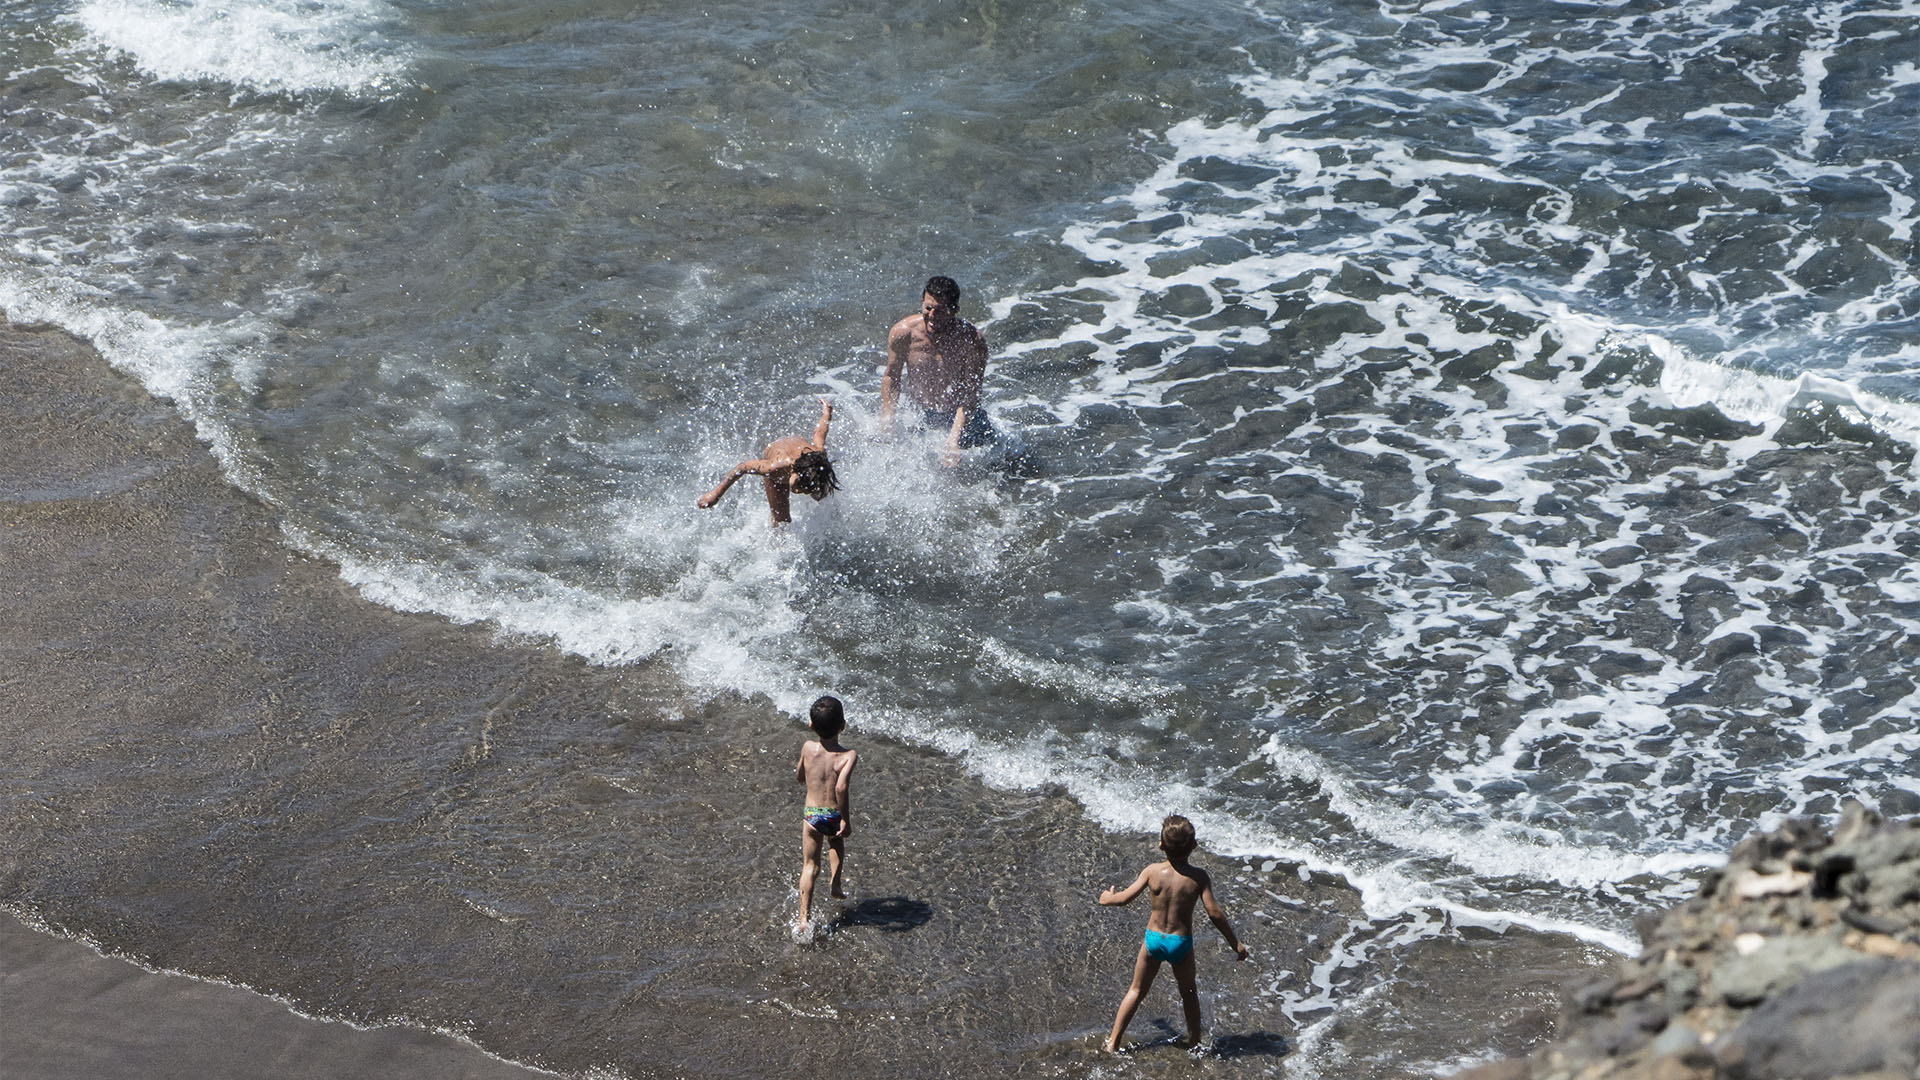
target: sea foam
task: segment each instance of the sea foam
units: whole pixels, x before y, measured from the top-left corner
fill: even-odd
[[[66,18],[93,45],[124,56],[148,77],[165,82],[212,82],[261,93],[338,92],[356,96],[380,94],[396,86],[409,62],[408,50],[387,34],[397,10],[379,0],[340,0],[322,5],[285,0],[85,0]]]

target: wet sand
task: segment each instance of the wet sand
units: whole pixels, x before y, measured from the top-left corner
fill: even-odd
[[[94,1080],[255,1080],[266,1075],[281,1080],[326,1080],[350,1076],[366,1080],[533,1080],[546,1074],[497,1060],[448,1036],[400,1027],[367,1030],[297,1015],[280,1002],[236,987],[147,971],[127,961],[100,955],[81,943],[53,938],[0,914],[0,1031],[7,1033],[0,1076],[54,1080],[85,1077]]]
[[[336,568],[284,548],[271,510],[235,490],[175,413],[66,334],[0,327],[0,563],[8,572],[10,616],[0,627],[0,666],[12,704],[0,722],[0,909],[151,966],[253,986],[315,1015],[461,1032],[493,1054],[569,1073],[608,1069],[633,1076],[1085,1075],[1124,983],[1145,911],[1102,912],[1091,900],[1102,884],[1123,883],[1152,853],[1149,839],[1102,834],[1064,794],[993,792],[927,751],[851,733],[864,752],[849,905],[831,905],[829,940],[800,946],[788,940],[798,803],[788,763],[804,732],[761,700],[689,703],[663,667],[595,668],[541,646],[370,604],[341,582]],[[8,926],[9,1052],[35,1054],[37,1078],[219,1074],[220,1061],[263,1061],[315,1044],[314,1076],[365,1077],[363,1062],[418,1054],[417,1076],[510,1075],[453,1040],[309,1022],[240,990],[261,1012],[206,1000],[229,990],[167,975],[127,976],[125,1001],[83,1026],[58,1023],[63,999],[115,978],[89,950]],[[1259,961],[1230,965],[1217,940],[1202,944],[1202,980],[1226,1075],[1273,1075],[1296,1048],[1297,1033],[1273,1005],[1272,988],[1303,977],[1357,915],[1357,897],[1334,881],[1301,882],[1287,866],[1259,875],[1215,862],[1224,893]],[[1438,998],[1431,1016],[1368,1012],[1382,1039],[1415,1038],[1428,1055],[1523,1052],[1542,1038],[1563,973],[1608,959],[1572,942],[1514,933],[1420,945],[1396,959]],[[1178,1000],[1158,986],[1132,1032],[1149,1041],[1174,1031]],[[1189,1059],[1168,1047],[1129,1060],[1141,1076],[1183,1073]],[[234,1017],[208,1070],[204,1013]],[[245,779],[224,802],[182,795]],[[568,841],[587,834],[619,837],[618,851]],[[1371,1064],[1344,1076],[1414,1075]]]

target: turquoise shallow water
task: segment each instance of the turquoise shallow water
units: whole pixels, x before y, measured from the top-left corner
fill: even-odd
[[[1914,247],[1915,10],[1830,2],[1753,11],[1723,6],[1130,4],[635,7],[115,1],[10,7],[0,88],[0,310],[73,329],[197,426],[230,482],[278,510],[280,535],[382,606],[486,625],[542,649],[662,680],[669,714],[743,696],[792,713],[823,688],[842,692],[877,731],[1006,792],[1062,794],[1090,826],[1131,837],[1174,808],[1194,814],[1220,855],[1337,875],[1351,886],[1367,942],[1327,968],[1342,992],[1395,996],[1394,949],[1445,948],[1461,925],[1516,925],[1621,949],[1638,907],[1684,893],[1694,871],[1752,826],[1861,795],[1897,811],[1913,807],[1915,576]],[[954,473],[874,428],[882,334],[934,271],[957,276],[993,347],[988,410],[1030,453],[1016,469],[987,452]],[[730,463],[807,422],[819,393],[841,403],[834,448],[846,489],[770,541],[750,498],[703,515],[690,504]],[[1321,993],[1276,988],[1276,1008],[1318,1022]],[[200,780],[169,793],[184,805],[224,796]]]

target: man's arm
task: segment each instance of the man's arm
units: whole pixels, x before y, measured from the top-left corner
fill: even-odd
[[[851,834],[850,776],[857,762],[857,751],[849,751],[847,757],[837,773],[834,790],[837,809],[842,817],[837,835],[844,838]]]
[[[1104,906],[1121,906],[1129,903],[1145,888],[1150,867],[1143,869],[1133,883],[1123,890],[1104,889],[1098,898],[1098,903]]]
[[[969,326],[972,331],[968,345],[967,362],[957,376],[962,391],[961,406],[970,413],[979,410],[988,358],[988,348],[983,332]]]
[[[819,400],[822,406],[822,412],[813,434],[811,448],[824,451],[833,411],[832,403],[824,396],[820,396]]]
[[[900,388],[900,381],[907,366],[911,342],[911,330],[903,322],[895,324],[889,334],[887,354],[881,387],[880,422],[883,428],[891,424]]]
[[[970,411],[967,406],[956,407],[954,417],[942,455],[943,465],[952,466],[958,464],[962,450],[960,443],[962,433],[970,416]]]
[[[736,465],[718,485],[699,499],[696,504],[698,508],[705,509],[711,508],[723,497],[733,484],[744,476],[763,474],[774,464],[759,458]]]
[[[1249,953],[1247,946],[1238,940],[1221,907],[1212,894],[1210,878],[1205,880],[1201,896],[1202,905],[1209,919],[1236,954],[1238,960],[1248,959]]]

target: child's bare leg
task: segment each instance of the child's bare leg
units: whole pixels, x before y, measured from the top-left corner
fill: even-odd
[[[838,835],[828,839],[828,858],[830,877],[830,895],[837,899],[845,899],[846,895],[842,887],[842,872],[844,857],[844,842]]]
[[[1121,1002],[1110,1035],[1102,1048],[1111,1052],[1118,1052],[1124,1031],[1138,1008],[1140,1001],[1153,982],[1161,962],[1149,956],[1143,945],[1138,953],[1132,983]]]
[[[1181,998],[1187,1027],[1186,1045],[1190,1047],[1196,1046],[1201,1042],[1202,1026],[1200,1003],[1197,991],[1196,966],[1195,956],[1190,952],[1185,957],[1173,963],[1173,970]]]
[[[803,866],[800,874],[797,928],[804,930],[808,924],[812,893],[818,868],[817,864],[820,844],[817,833],[808,825],[802,824],[802,837]]]

